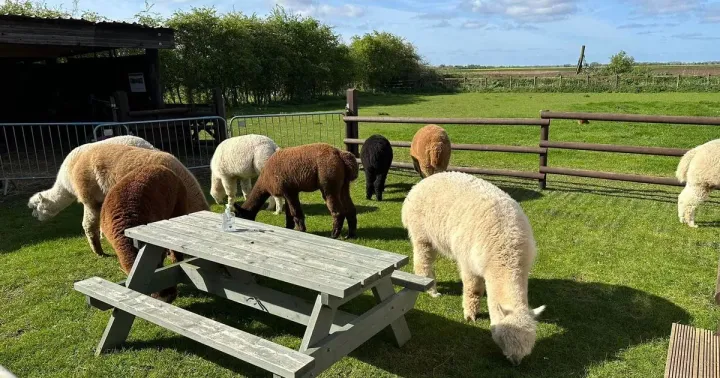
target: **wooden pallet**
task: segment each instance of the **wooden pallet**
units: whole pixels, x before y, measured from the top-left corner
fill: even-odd
[[[664,378],[720,378],[720,337],[711,331],[695,328],[690,326],[673,323],[672,328]]]

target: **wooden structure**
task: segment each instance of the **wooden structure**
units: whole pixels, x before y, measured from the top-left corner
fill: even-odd
[[[413,308],[418,294],[432,284],[433,280],[396,270],[408,262],[408,257],[318,236],[236,218],[237,233],[220,231],[221,215],[206,211],[126,230],[126,235],[134,239],[141,250],[126,282],[117,284],[96,277],[75,283],[75,289],[87,296],[90,304],[102,310],[114,309],[97,350],[97,354],[120,345],[127,337],[135,317],[142,318],[283,377],[314,377],[389,325],[397,342],[401,346],[411,338],[404,314]],[[307,326],[299,352],[154,299],[146,294],[175,285],[181,281],[198,289],[291,321]],[[316,292],[314,303],[262,286],[255,281],[254,275],[267,277]],[[378,304],[358,317],[337,308],[368,290],[372,290]],[[166,248],[194,257],[177,264],[155,270]],[[405,287],[397,293],[392,285]]]
[[[720,335],[715,334],[711,331],[699,329],[690,326],[673,323],[672,327],[666,365],[665,378],[720,378]]]

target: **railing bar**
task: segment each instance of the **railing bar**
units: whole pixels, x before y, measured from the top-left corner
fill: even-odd
[[[545,119],[525,118],[435,118],[409,117],[382,117],[360,116],[344,116],[343,120],[347,122],[391,123],[445,124],[486,125],[503,125],[526,126],[540,126],[548,124],[549,120]]]

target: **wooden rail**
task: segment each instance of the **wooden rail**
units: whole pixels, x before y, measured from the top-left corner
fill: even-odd
[[[546,148],[519,146],[497,145],[464,144],[451,144],[452,150],[478,151],[491,152],[506,152],[521,153],[538,154],[547,152]],[[396,147],[409,148],[412,142],[402,141],[390,141],[391,146]],[[364,144],[365,139],[344,139],[344,144],[355,144],[357,145]]]
[[[547,120],[558,119],[581,120],[609,121],[620,122],[652,123],[671,124],[698,125],[707,125],[720,126],[720,117],[673,116],[655,115],[631,114],[597,113],[569,112],[561,112],[541,111],[540,118]]]
[[[348,122],[388,123],[426,124],[429,124],[488,125],[501,125],[524,126],[535,126],[548,125],[550,121],[541,119],[529,118],[434,118],[412,117],[386,117],[364,116],[345,116],[343,121]]]

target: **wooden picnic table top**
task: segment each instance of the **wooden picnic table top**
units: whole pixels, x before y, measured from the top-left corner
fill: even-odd
[[[225,232],[221,230],[222,215],[207,210],[188,215],[127,229],[125,235],[136,240],[215,262],[249,272],[342,298],[364,290],[365,286],[390,274],[408,262],[408,256],[392,253],[311,234],[237,218],[235,224],[236,232]]]

